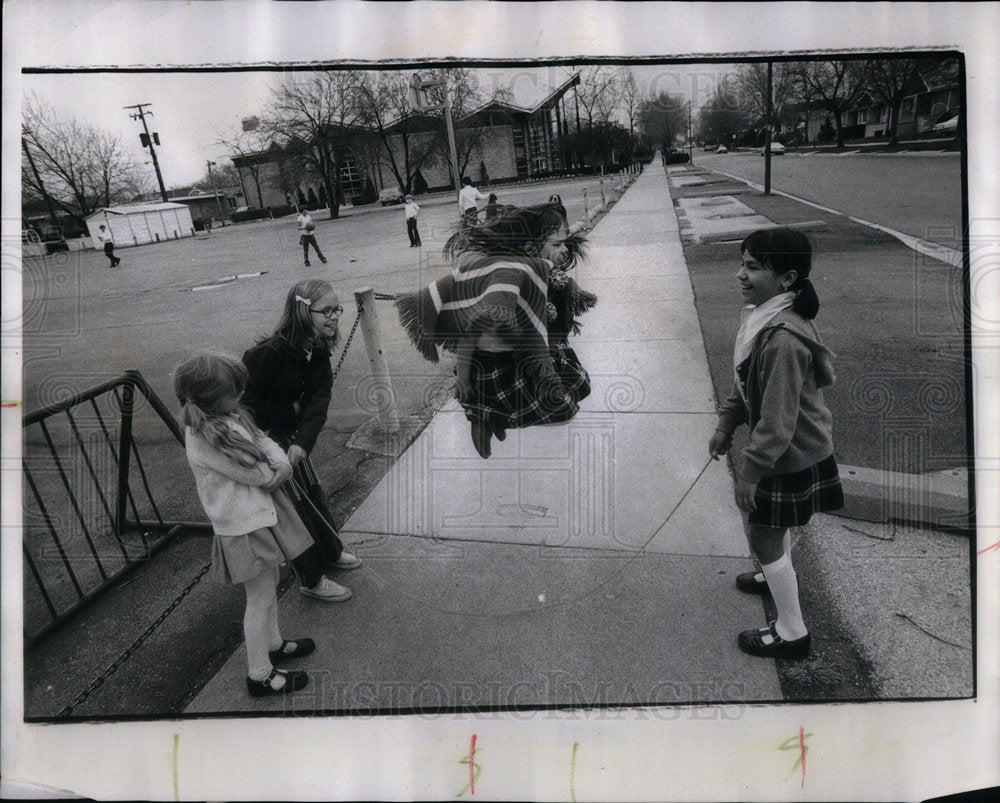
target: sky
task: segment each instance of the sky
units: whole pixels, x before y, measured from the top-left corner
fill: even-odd
[[[181,72],[111,73],[83,72],[38,74],[30,73],[23,75],[23,92],[32,93],[53,109],[60,120],[77,119],[121,136],[137,159],[148,162],[149,157],[140,144],[141,122],[130,117],[134,110],[123,107],[149,102],[148,130],[159,133],[161,145],[155,150],[167,188],[196,183],[206,175],[208,159],[223,164],[230,154],[217,140],[240,129],[241,119],[264,112],[273,89],[293,74],[279,70],[254,72]],[[716,64],[690,65],[666,64],[658,65],[636,65],[632,68],[642,90],[694,98],[694,107],[703,102],[730,65]],[[480,68],[481,87],[488,93],[495,87],[510,89],[518,105],[531,106],[572,74],[569,66],[536,67],[528,63],[522,68]],[[153,188],[156,185],[152,165],[148,165]]]

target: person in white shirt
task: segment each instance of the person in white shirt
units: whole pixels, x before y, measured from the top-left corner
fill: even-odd
[[[473,186],[470,178],[466,175],[462,180],[463,187],[460,191],[458,200],[462,226],[466,228],[476,224],[478,215],[478,200],[488,200],[488,195],[481,192]]]
[[[405,203],[404,212],[407,229],[407,233],[410,241],[410,247],[419,247],[422,245],[417,224],[417,220],[420,208],[415,202],[412,195],[408,194],[405,197]]]
[[[110,261],[109,268],[113,268],[118,266],[121,260],[114,255],[114,244],[112,235],[105,225],[101,224],[97,236],[97,240],[102,243],[104,252]]]
[[[326,264],[327,261],[319,247],[314,234],[315,225],[307,210],[302,210],[298,216],[297,220],[298,230],[300,234],[300,243],[303,247],[304,265],[310,267],[309,254],[309,247],[311,244],[322,263]]]

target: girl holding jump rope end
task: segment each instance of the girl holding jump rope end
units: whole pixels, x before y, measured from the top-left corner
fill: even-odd
[[[708,446],[713,459],[729,451],[734,430],[742,423],[750,427],[749,445],[744,449],[736,485],[736,503],[748,515],[750,543],[762,571],[738,575],[737,588],[748,593],[771,593],[778,613],[777,620],[760,629],[745,630],[738,635],[738,647],[751,655],[779,658],[805,658],[810,652],[810,635],[802,619],[796,573],[792,565],[788,527],[805,525],[813,513],[837,510],[843,506],[843,494],[834,453],[831,415],[820,390],[834,382],[831,352],[822,343],[814,323],[820,305],[810,278],[812,247],[803,233],[783,227],[752,232],[741,244],[741,265],[737,273],[744,309],[734,351],[734,388],[720,408],[718,424]]]

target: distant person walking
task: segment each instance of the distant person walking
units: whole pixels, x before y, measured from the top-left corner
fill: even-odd
[[[738,647],[751,655],[779,658],[805,658],[810,652],[810,635],[802,619],[797,576],[791,561],[789,527],[805,525],[813,513],[838,510],[844,502],[832,437],[832,416],[819,389],[833,384],[832,354],[822,343],[813,321],[820,306],[810,277],[812,245],[803,233],[783,227],[751,233],[741,244],[741,266],[736,275],[745,307],[734,350],[734,388],[720,408],[718,424],[708,446],[713,459],[729,450],[735,428],[746,423],[751,431],[736,484],[736,502],[748,514],[751,546],[762,572],[738,574],[736,584],[741,591],[758,594],[770,592],[779,616],[765,628],[742,631],[738,636]]]
[[[275,668],[274,663],[311,654],[316,647],[312,639],[283,640],[279,629],[276,593],[280,564],[297,556],[311,544],[308,532],[283,489],[293,472],[284,451],[256,427],[240,400],[247,376],[245,367],[236,359],[197,353],[183,361],[175,370],[174,390],[183,408],[186,453],[196,481],[197,492],[214,531],[210,578],[222,584],[243,584],[247,598],[243,624],[248,660],[247,690],[254,697],[293,692],[307,685],[308,675],[301,671],[286,672]]]
[[[253,416],[254,422],[284,449],[292,466],[294,482],[289,489],[293,502],[315,543],[292,563],[304,596],[329,602],[345,601],[352,596],[352,591],[324,576],[327,571],[354,569],[361,565],[361,560],[346,551],[338,535],[321,486],[309,456],[326,422],[332,394],[331,353],[339,339],[339,318],[343,312],[338,297],[327,282],[315,278],[298,281],[289,291],[277,329],[243,354],[243,361],[249,372],[244,403]]]
[[[114,255],[114,244],[112,235],[105,225],[101,224],[97,235],[97,239],[103,246],[103,251],[110,261],[109,268],[114,268],[118,266],[121,260]]]
[[[462,227],[467,228],[476,224],[478,216],[478,200],[488,200],[488,196],[473,186],[470,178],[466,176],[462,178],[463,186],[459,193],[458,201]]]
[[[310,266],[309,255],[309,246],[311,245],[322,263],[326,264],[327,261],[319,247],[314,234],[315,225],[308,211],[302,210],[298,216],[297,221],[298,230],[300,235],[300,243],[303,248],[304,264],[306,267]]]
[[[412,195],[408,194],[405,198],[404,214],[407,228],[407,232],[410,242],[410,247],[419,247],[422,245],[417,222],[420,208],[415,202]]]

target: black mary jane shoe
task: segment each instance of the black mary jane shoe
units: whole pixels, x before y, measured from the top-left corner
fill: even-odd
[[[293,640],[284,640],[278,649],[269,652],[269,657],[272,665],[284,660],[302,657],[310,654],[315,651],[316,646],[313,640],[308,638],[300,638]],[[290,651],[286,651],[286,647],[292,642],[296,645],[294,650]]]
[[[257,681],[247,677],[247,684],[248,691],[252,697],[260,697],[271,695],[287,694],[299,690],[308,684],[308,673],[301,671],[285,671],[272,668],[271,674],[264,681]],[[272,683],[277,676],[282,676],[286,682],[281,688],[273,688]]]
[[[751,655],[762,657],[790,659],[801,659],[807,657],[810,650],[811,638],[810,633],[799,639],[786,641],[778,635],[772,624],[768,629],[754,629],[743,631],[738,635],[738,644],[741,650]],[[771,643],[765,643],[764,638],[768,634],[773,639]]]
[[[757,575],[762,573],[754,571],[738,574],[736,578],[736,586],[741,592],[761,595],[769,593],[769,588],[765,579],[757,580]]]

